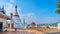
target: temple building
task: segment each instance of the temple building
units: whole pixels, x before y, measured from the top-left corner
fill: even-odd
[[[17,4],[15,7],[15,13],[11,13],[10,17],[9,15],[8,17],[5,13],[4,7],[2,8],[0,8],[0,31],[3,31],[4,27],[6,30],[9,29],[16,28],[14,29],[20,28],[24,28],[26,24],[25,21],[25,19],[23,19],[23,23],[19,16],[17,9]]]
[[[7,19],[8,20],[12,19],[8,17],[5,13],[4,7],[2,8],[0,8],[0,31],[3,31],[4,26],[5,28],[5,23],[7,23]]]
[[[37,26],[35,22],[31,22],[33,23],[27,25],[27,28],[36,28]]]

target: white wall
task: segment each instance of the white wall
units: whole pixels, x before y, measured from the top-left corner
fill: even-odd
[[[14,16],[13,18],[14,24],[14,28],[23,28],[23,27],[19,19],[19,17]]]
[[[0,18],[0,22],[3,22],[3,20],[4,19]]]
[[[60,30],[60,23],[58,23],[58,30]]]

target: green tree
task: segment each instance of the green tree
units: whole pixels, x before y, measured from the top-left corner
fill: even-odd
[[[60,0],[58,0],[57,7],[57,13],[60,14]]]

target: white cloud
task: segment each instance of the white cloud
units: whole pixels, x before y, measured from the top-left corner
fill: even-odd
[[[35,20],[33,20],[35,16],[35,14],[33,13],[29,13],[25,14],[20,14],[20,18],[23,19],[24,17],[27,23],[30,23]]]
[[[32,16],[36,14],[33,13],[29,13],[25,14],[20,14],[20,16]]]
[[[19,13],[19,14],[21,18],[21,19],[25,18],[27,23],[32,23],[30,22],[35,21],[37,23],[51,23],[59,21],[60,18],[56,18],[52,17],[51,19],[51,17],[47,18],[46,16],[46,18],[42,18],[35,16],[35,14],[34,13],[22,14]],[[10,2],[6,2],[5,0],[3,1],[4,0],[0,0],[0,6],[3,6],[4,4],[5,8],[5,9],[7,13],[7,15],[11,15],[10,14],[12,11],[14,14],[15,11],[15,7],[14,9],[15,5],[12,3],[16,0],[10,0]],[[21,10],[18,6],[18,12]],[[42,13],[44,13],[43,11]]]
[[[10,0],[10,2],[4,2],[3,5],[5,6],[4,10],[5,9],[7,13],[7,15],[10,15],[11,11],[13,14],[15,11],[15,7],[14,9],[15,6],[12,2],[15,0]],[[25,18],[27,23],[29,22],[30,24],[32,22],[34,18],[32,18],[36,15],[34,13],[22,14],[19,13],[19,14],[21,18],[21,19]],[[18,7],[17,11],[19,12],[21,9]],[[1,5],[2,5],[3,4],[1,4]],[[31,19],[32,19],[32,20],[31,21]]]
[[[34,15],[36,14],[32,13],[27,13],[29,14],[23,14],[19,15],[24,17],[22,18],[26,18],[25,19],[28,24],[32,22],[33,21],[37,23],[35,24],[42,24],[42,23],[46,24],[49,23],[47,24],[51,23],[55,23],[60,21],[60,17],[38,17]]]
[[[0,0],[0,6],[3,7],[3,5],[5,10],[6,10],[7,15],[10,15],[11,12],[15,13],[13,12],[15,11],[14,4],[12,2],[15,0],[10,0],[10,2],[7,2],[7,0]],[[1,3],[2,3],[2,4],[1,5]]]
[[[4,6],[5,11],[6,9],[6,14],[9,15],[10,15],[11,11],[13,14],[15,11],[15,5],[13,3],[16,1],[14,0],[10,0],[8,3],[7,0],[0,0],[0,6],[3,7]],[[18,6],[17,11],[19,12],[21,10]],[[1,3],[2,3],[2,4],[1,5]]]
[[[10,0],[11,3],[15,2],[13,1],[15,0]]]
[[[8,2],[7,3],[8,0],[0,0],[0,6],[3,7],[4,6],[5,11],[6,9],[6,14],[9,15],[10,15],[11,11],[13,14],[15,11],[15,5],[13,4],[15,1],[16,0],[11,0]],[[19,6],[17,9],[18,13],[20,10]],[[1,5],[1,3],[2,3],[2,4]]]
[[[5,8],[5,9],[8,15],[9,14],[12,12],[12,14],[15,10],[14,6],[12,6],[14,5],[10,3],[6,3]]]
[[[60,17],[38,17],[37,19],[37,16],[34,20],[38,23],[41,24],[39,23],[43,24],[42,23],[48,24],[47,23],[49,24],[50,23],[55,23],[60,21]]]

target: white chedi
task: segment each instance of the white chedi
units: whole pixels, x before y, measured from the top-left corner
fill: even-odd
[[[15,16],[13,18],[14,24],[14,28],[22,28],[22,27],[19,17]]]
[[[15,9],[15,13],[14,13],[12,18],[14,23],[14,28],[22,28],[21,21],[20,17],[19,16],[17,9],[18,8],[16,4]]]
[[[60,30],[60,23],[58,23],[58,30]]]

